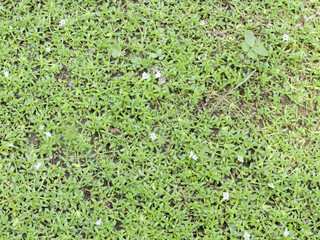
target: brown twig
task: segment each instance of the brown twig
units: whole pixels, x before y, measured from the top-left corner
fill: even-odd
[[[256,69],[250,73],[245,79],[245,80],[240,83],[235,87],[233,89],[229,90],[229,92],[222,97],[211,112],[210,114],[210,118],[211,117],[219,105],[227,95],[228,95],[233,91],[246,82],[253,74],[256,70]]]

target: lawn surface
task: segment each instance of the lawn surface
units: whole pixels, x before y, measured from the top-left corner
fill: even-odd
[[[37,1],[5,1],[0,2],[1,69],[0,76],[0,223],[0,239],[320,239],[320,130],[319,107],[320,71],[319,61],[320,5],[319,0],[203,1],[97,1],[93,0]],[[247,49],[243,42],[252,42],[253,34],[261,55]],[[255,70],[251,77],[236,89],[232,90]]]

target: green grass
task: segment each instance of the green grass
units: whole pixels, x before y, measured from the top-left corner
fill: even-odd
[[[250,239],[320,239],[320,174],[319,68],[320,5],[317,0],[303,1],[294,0],[230,1],[96,1],[92,0],[76,1],[7,1],[0,4],[1,43],[0,106],[0,180],[0,239],[244,239],[245,231],[251,235]],[[246,62],[241,57],[244,32],[251,30],[269,52],[268,56]],[[246,78],[254,69],[258,69],[249,80],[227,96],[210,117],[210,112],[227,92]],[[167,81],[159,86],[155,71],[160,71]],[[143,73],[149,73],[150,79],[141,78]],[[286,33],[289,37],[288,42],[281,39]],[[62,19],[66,20],[65,26],[58,26]],[[156,139],[149,138],[151,133],[156,133]],[[224,199],[224,193],[229,193],[229,199]],[[198,157],[190,157],[190,150]],[[6,78],[4,71],[10,72]]]

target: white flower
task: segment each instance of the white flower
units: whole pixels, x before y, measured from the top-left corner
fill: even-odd
[[[285,33],[282,37],[283,41],[288,41],[289,40],[289,36],[286,34]]]
[[[189,157],[194,159],[195,160],[199,159],[198,158],[193,152],[194,151],[190,151],[190,156]]]
[[[10,147],[14,147],[13,143],[9,143],[8,146]]]
[[[62,19],[61,21],[60,19],[59,26],[64,26],[66,24],[66,20],[65,19]]]
[[[245,232],[243,237],[244,237],[245,240],[249,240],[250,238],[250,234],[247,232]]]
[[[229,200],[229,193],[225,192],[223,192],[223,199],[227,201]]]
[[[165,76],[163,76],[159,78],[158,85],[160,85],[160,86],[166,83],[166,79],[167,80]]]
[[[206,23],[203,19],[200,23],[201,26],[204,26]]]
[[[242,163],[244,162],[243,157],[244,156],[238,156],[238,161]]]
[[[285,237],[289,236],[290,233],[287,229],[284,233],[284,237]]]
[[[48,137],[52,137],[52,134],[49,132],[45,132],[47,133],[43,133]]]
[[[160,78],[161,76],[161,72],[157,72],[155,75],[156,78]]]
[[[37,162],[36,164],[31,167],[36,168],[34,169],[38,170],[42,164],[41,162]]]
[[[150,75],[145,72],[143,72],[142,77],[142,79],[148,79],[146,80],[150,79]]]
[[[99,226],[100,225],[102,225],[102,219],[100,218],[95,224]]]
[[[50,47],[47,47],[46,50],[48,52],[52,51],[51,50]]]
[[[9,76],[9,72],[8,71],[4,71],[4,76],[7,77]]]
[[[152,141],[156,140],[157,137],[155,133],[151,133],[150,136],[150,137]]]
[[[39,130],[43,130],[44,128],[43,124],[42,126],[41,124],[39,127]]]
[[[274,187],[275,189],[275,185],[272,183],[268,183],[268,186],[273,189]]]

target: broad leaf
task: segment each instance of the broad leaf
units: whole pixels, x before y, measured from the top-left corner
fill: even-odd
[[[259,55],[264,56],[268,56],[268,51],[262,46],[255,46],[254,48],[253,46],[253,51]]]
[[[255,43],[255,39],[256,39],[254,35],[251,31],[246,31],[245,34],[245,40],[247,44],[251,47],[253,47]]]
[[[156,53],[159,57],[162,53],[162,49],[159,49],[159,51],[158,49]]]
[[[131,59],[131,61],[134,65],[138,66],[142,65],[141,64],[142,59],[139,57],[135,57]]]
[[[243,51],[248,52],[250,47],[247,43],[248,42],[244,41],[241,43],[241,46],[243,50]]]
[[[258,56],[255,52],[251,51],[248,53],[248,57],[253,59],[257,59],[258,57]]]
[[[150,55],[148,55],[152,58],[155,58],[159,56],[155,53],[150,53]]]
[[[112,45],[110,49],[110,53],[114,59],[115,58],[122,56],[121,55],[121,46],[117,44],[113,45]]]

